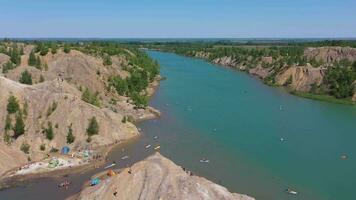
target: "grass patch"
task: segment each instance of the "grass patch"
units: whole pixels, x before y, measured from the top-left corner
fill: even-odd
[[[354,102],[350,99],[349,98],[343,99],[338,99],[332,96],[321,94],[314,94],[305,92],[295,91],[290,91],[291,94],[302,97],[310,99],[322,101],[336,103],[340,104],[355,105],[356,103],[356,102]]]

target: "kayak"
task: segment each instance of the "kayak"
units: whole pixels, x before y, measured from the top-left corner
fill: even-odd
[[[113,163],[109,165],[104,168],[105,169],[107,169],[112,167],[116,165],[116,163]]]

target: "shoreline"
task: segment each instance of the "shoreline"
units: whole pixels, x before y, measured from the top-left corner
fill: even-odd
[[[144,121],[159,118],[161,114],[161,112],[152,107],[148,106],[145,108],[153,115],[140,118],[134,119],[134,122],[132,122],[137,129],[139,134],[128,139],[112,143],[111,145],[105,146],[99,146],[94,149],[103,156],[97,160],[91,160],[87,163],[75,166],[67,167],[61,169],[57,169],[48,171],[37,172],[17,175],[13,174],[20,170],[18,167],[11,169],[1,175],[4,176],[0,178],[0,191],[3,190],[18,186],[22,183],[31,180],[45,178],[54,179],[79,173],[83,174],[91,170],[101,168],[107,163],[107,159],[114,149],[124,146],[134,140],[138,139],[141,135],[141,130],[137,126],[138,123]],[[149,100],[152,98],[159,86],[162,79],[161,76],[158,75],[153,82],[152,81],[146,89]],[[47,159],[43,159],[38,161],[27,164],[32,164],[42,162]],[[55,153],[57,154],[51,155],[51,157],[55,157],[59,153]]]
[[[197,56],[192,56],[181,54],[180,54],[173,52],[167,52],[169,53],[173,53],[179,55],[196,59],[202,60],[211,64],[218,65],[216,66],[230,68],[237,71],[246,73],[251,76],[257,78],[264,84],[271,87],[279,87],[284,89],[287,93],[300,97],[324,102],[332,103],[345,105],[349,105],[353,106],[356,105],[356,102],[349,99],[338,99],[332,96],[328,95],[309,93],[311,92],[305,92],[292,90],[286,86],[282,86],[270,84],[266,83],[261,77],[256,74],[249,73],[249,72],[245,70],[241,70],[233,66],[227,65],[225,64],[215,63],[205,58]],[[166,52],[168,51],[156,50],[162,52]]]

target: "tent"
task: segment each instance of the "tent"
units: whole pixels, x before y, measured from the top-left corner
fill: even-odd
[[[94,180],[93,178],[90,182],[90,186],[94,186],[99,184],[100,183],[100,179],[96,178]]]
[[[58,166],[59,164],[59,162],[57,158],[52,158],[49,163],[48,166],[50,168],[54,168]]]
[[[68,154],[70,150],[71,149],[67,146],[64,146],[61,151],[62,154]]]
[[[109,170],[107,173],[107,176],[112,177],[110,176],[115,176],[116,174],[113,170]]]

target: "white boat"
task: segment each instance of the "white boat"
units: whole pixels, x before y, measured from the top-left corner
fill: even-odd
[[[129,156],[124,156],[120,159],[124,160],[129,158]]]
[[[154,136],[153,139],[158,139],[158,136]]]
[[[158,150],[160,149],[160,146],[157,146],[153,149]]]
[[[295,191],[290,189],[287,189],[286,192],[293,195],[297,195],[299,193]]]
[[[107,169],[112,167],[116,165],[116,163],[113,163],[109,165],[104,168],[105,169]]]
[[[150,145],[146,145],[145,148],[148,149],[152,146]]]
[[[207,159],[201,159],[200,162],[203,163],[209,163],[211,161]]]

